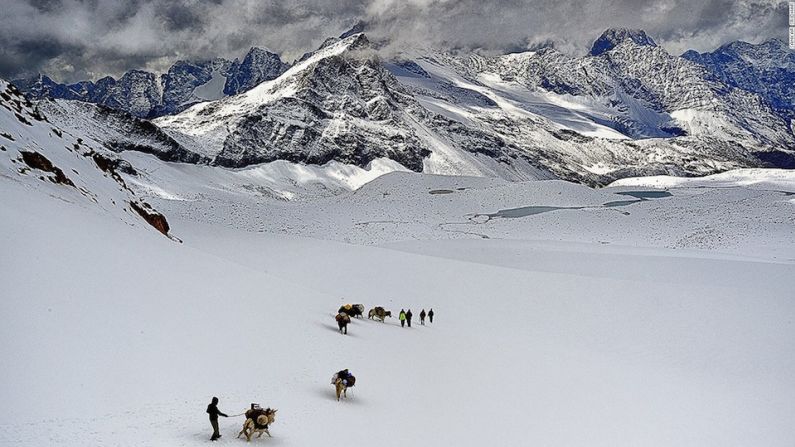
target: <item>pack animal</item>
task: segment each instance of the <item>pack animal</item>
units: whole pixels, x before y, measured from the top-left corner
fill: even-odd
[[[333,378],[333,382],[335,389],[337,401],[339,401],[341,397],[343,398],[347,398],[347,388],[354,386],[356,379],[352,374],[346,373],[341,376],[340,373],[335,374]]]
[[[258,439],[264,433],[271,437],[268,428],[275,420],[276,409],[267,408],[265,409],[257,408],[246,411],[246,420],[243,425],[242,429],[238,435],[238,439],[242,435],[246,435],[246,440],[250,441],[252,436],[256,433]]]
[[[387,311],[382,307],[378,306],[370,310],[368,314],[368,319],[379,320],[384,322],[386,317],[392,317],[391,311]]]
[[[335,318],[338,324],[339,330],[342,334],[347,334],[347,326],[350,322],[350,316],[346,313],[340,311]]]
[[[338,313],[345,313],[349,316],[353,318],[361,318],[364,312],[365,308],[363,304],[347,304],[339,307]]]

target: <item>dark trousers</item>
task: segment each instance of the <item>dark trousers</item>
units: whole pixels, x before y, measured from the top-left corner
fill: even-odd
[[[424,325],[425,321],[425,319],[423,318],[421,318],[421,325]]]
[[[407,323],[408,327],[411,327],[411,319],[407,319]]]
[[[211,438],[211,440],[215,440],[221,437],[219,430],[218,420],[216,419],[210,419],[211,424],[213,429],[213,434]]]
[[[429,316],[429,320],[431,324],[433,321],[433,316]]]
[[[405,325],[405,320],[401,320],[401,326],[404,327]]]

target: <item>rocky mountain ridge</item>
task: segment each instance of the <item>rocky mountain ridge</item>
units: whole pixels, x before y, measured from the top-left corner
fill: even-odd
[[[33,100],[45,98],[75,100],[103,105],[112,109],[126,112],[140,118],[151,118],[178,113],[199,102],[213,100],[247,91],[263,81],[274,79],[283,73],[289,66],[276,54],[264,49],[252,47],[242,60],[231,61],[221,58],[203,61],[176,61],[165,74],[160,75],[142,70],[130,70],[119,78],[105,77],[94,82],[86,81],[70,84],[58,83],[45,75],[12,81]]]
[[[124,114],[108,110],[125,108],[109,100],[99,107],[58,105],[78,118],[98,121],[113,131],[101,133],[112,140],[105,145],[116,150],[138,150],[152,153],[165,160],[208,164],[236,168],[279,160],[319,165],[333,161],[364,167],[376,159],[387,158],[417,172],[459,175],[482,175],[517,180],[558,177],[590,184],[606,184],[620,177],[657,174],[702,175],[735,168],[768,166],[795,167],[795,143],[790,120],[761,95],[725,81],[702,64],[669,54],[641,30],[609,29],[595,41],[591,53],[581,57],[566,55],[552,48],[491,57],[438,50],[414,50],[385,61],[363,33],[348,33],[332,38],[288,67],[264,51],[252,51],[241,63],[216,60],[202,64],[178,63],[165,76],[162,105],[152,125],[127,123]],[[141,111],[151,106],[155,93],[145,72],[135,72],[127,104]],[[64,96],[98,89],[96,83],[49,89]],[[248,66],[245,76],[219,78],[218,74],[242,71],[234,66]],[[144,145],[133,141],[146,134]],[[134,129],[133,137],[125,137],[126,129]]]

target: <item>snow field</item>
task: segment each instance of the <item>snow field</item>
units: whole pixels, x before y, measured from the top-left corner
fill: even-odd
[[[252,441],[270,445],[481,445],[485,444],[600,445],[787,445],[793,437],[791,376],[795,365],[793,340],[792,264],[691,256],[658,249],[626,249],[555,242],[544,243],[478,240],[408,242],[389,248],[350,245],[332,241],[247,232],[232,227],[175,218],[171,223],[185,243],[177,244],[143,226],[131,226],[109,216],[93,214],[17,183],[2,189],[3,246],[16,256],[1,258],[4,273],[2,313],[10,318],[2,327],[4,361],[0,373],[12,387],[3,387],[0,398],[13,409],[0,428],[0,441],[12,445],[204,445],[211,434],[204,410],[211,396],[218,395],[222,411],[235,415],[254,402],[280,409],[270,439]],[[337,334],[332,314],[345,302],[381,305],[394,312],[411,307],[417,319],[422,306],[437,312],[434,325],[401,329],[393,317],[384,324],[356,319],[345,336]],[[337,403],[328,378],[341,368],[350,368],[359,380],[348,401]],[[235,444],[242,418],[221,419],[222,444]],[[430,185],[445,179],[428,178]]]

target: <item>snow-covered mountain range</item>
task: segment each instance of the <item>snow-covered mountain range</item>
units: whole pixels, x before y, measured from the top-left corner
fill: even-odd
[[[605,184],[622,177],[653,174],[702,175],[735,168],[768,166],[795,167],[795,138],[787,109],[792,103],[783,81],[774,92],[752,87],[755,70],[766,70],[781,53],[760,50],[741,67],[751,73],[741,77],[716,74],[716,66],[687,52],[684,58],[670,55],[641,30],[610,29],[596,40],[589,55],[575,58],[550,48],[499,56],[487,56],[434,49],[414,49],[385,61],[377,49],[358,28],[331,40],[289,66],[273,53],[253,48],[242,62],[219,59],[200,63],[178,62],[163,76],[133,70],[117,81],[110,79],[63,86],[42,76],[19,84],[34,99],[46,96],[98,103],[104,108],[78,102],[43,102],[41,108],[58,115],[67,122],[85,130],[114,150],[137,150],[153,153],[166,160],[239,168],[278,160],[320,165],[333,161],[364,168],[379,159],[389,159],[413,171],[440,174],[492,176],[511,180],[561,178],[592,184]],[[791,63],[768,74],[773,77],[791,73]],[[142,117],[156,117],[153,125],[107,108]]]
[[[221,58],[197,62],[179,61],[172,65],[167,72],[160,75],[142,70],[131,70],[117,80],[109,76],[95,81],[83,81],[71,84],[58,83],[44,75],[12,81],[33,100],[47,98],[75,100],[99,104],[115,110],[127,112],[137,117],[153,117],[177,113],[196,103],[216,99],[246,91],[264,81],[276,78],[289,67],[278,55],[268,50],[254,47],[245,56],[242,61],[238,59],[231,61]]]
[[[740,41],[732,42],[722,46],[713,52],[701,53],[692,50],[684,53],[682,57],[705,66],[722,81],[729,85],[759,94],[776,109],[785,113],[790,117],[795,116],[795,52],[789,49],[785,41],[778,39],[772,39],[756,45]]]

